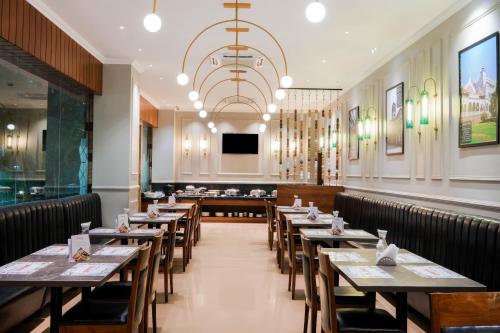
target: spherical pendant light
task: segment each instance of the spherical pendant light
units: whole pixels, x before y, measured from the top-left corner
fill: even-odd
[[[191,101],[194,102],[199,99],[199,93],[197,91],[193,90],[194,91],[189,92],[188,96]]]
[[[210,121],[207,126],[211,129],[215,127],[215,126],[214,122]]]
[[[259,125],[259,131],[262,133],[264,133],[266,129],[266,124],[262,123]]]
[[[187,74],[183,73],[182,73],[177,76],[177,83],[182,86],[184,86],[189,82],[189,78]]]
[[[150,32],[155,32],[159,31],[162,25],[162,22],[159,16],[155,13],[151,13],[147,15],[146,15],[143,22],[145,28]]]
[[[277,100],[283,100],[286,96],[286,92],[282,89],[278,89],[277,91],[276,89],[275,96]]]
[[[207,116],[207,111],[205,110],[200,110],[199,113],[200,118],[206,118]]]
[[[216,132],[217,134],[217,128],[215,127],[214,126],[211,130],[211,132],[215,134]]]
[[[195,101],[193,105],[196,110],[201,110],[203,107],[203,102],[199,100]]]
[[[10,123],[6,126],[7,129],[11,131],[15,130],[16,126],[14,124]]]
[[[278,107],[274,104],[270,104],[267,106],[267,110],[269,113],[273,113],[276,112],[277,108]]]
[[[308,20],[313,23],[317,23],[321,22],[324,18],[326,14],[326,10],[323,4],[316,0],[307,6],[305,15]]]
[[[293,81],[292,77],[288,76],[283,76],[280,81],[281,81],[281,86],[285,88],[288,88],[292,86],[293,82]]]
[[[263,120],[267,122],[268,121],[271,119],[271,115],[269,113],[265,113],[263,116]]]

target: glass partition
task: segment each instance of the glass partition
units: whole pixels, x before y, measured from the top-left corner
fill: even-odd
[[[31,74],[8,62],[0,60],[0,206],[87,193],[88,184],[88,145],[89,133],[86,125],[89,118],[90,96],[86,94],[75,94]]]

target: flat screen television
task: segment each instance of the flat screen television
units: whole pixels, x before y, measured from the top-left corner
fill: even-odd
[[[258,154],[258,148],[259,138],[258,134],[245,134],[227,133],[223,133],[222,138],[222,154]]]

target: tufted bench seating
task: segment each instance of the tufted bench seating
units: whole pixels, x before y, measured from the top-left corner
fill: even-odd
[[[377,229],[385,229],[389,231],[387,238],[388,243],[395,243],[399,248],[404,248],[487,286],[489,291],[496,291],[500,290],[500,230],[500,221],[486,218],[461,214],[403,203],[381,200],[342,192],[335,195],[336,209],[345,221],[350,223],[351,228],[361,228],[375,235]],[[408,298],[409,305],[425,317],[430,318],[428,295],[409,293]],[[351,243],[358,248],[365,244]]]
[[[57,243],[66,243],[69,237],[80,232],[80,223],[92,221],[92,227],[102,226],[101,204],[98,194],[88,194],[55,200],[46,200],[11,206],[0,207],[0,266],[11,262],[47,246]],[[49,301],[50,293],[46,293],[45,288],[0,288],[0,332],[7,331],[38,311]]]

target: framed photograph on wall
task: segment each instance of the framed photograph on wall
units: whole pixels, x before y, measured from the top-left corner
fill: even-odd
[[[349,122],[348,145],[348,156],[349,160],[359,160],[359,140],[357,130],[357,124],[359,117],[359,106],[349,110]]]
[[[404,83],[402,82],[386,90],[386,155],[397,155],[404,154],[404,87]]]
[[[499,33],[497,32],[483,39],[464,49],[459,52],[460,117],[459,122],[459,148],[496,144],[499,144],[499,107],[498,98],[499,92],[498,83],[500,79],[499,68]]]

